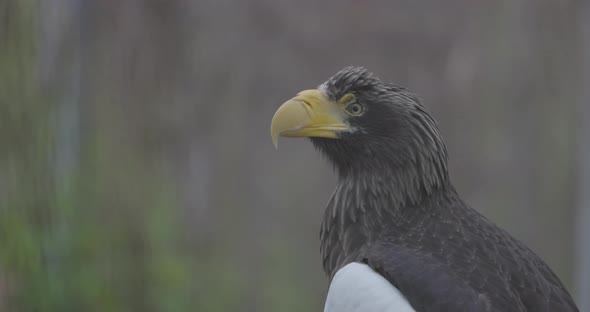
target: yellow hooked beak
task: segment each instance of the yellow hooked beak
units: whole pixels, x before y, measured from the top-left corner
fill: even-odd
[[[300,93],[280,106],[273,117],[271,125],[271,136],[273,144],[278,148],[278,140],[279,136],[290,137],[311,137],[338,138],[338,132],[345,131],[350,129],[349,125],[345,123],[346,113],[342,110],[338,104],[326,98],[320,90],[305,90]]]

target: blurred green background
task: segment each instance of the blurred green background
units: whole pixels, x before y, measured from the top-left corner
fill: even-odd
[[[271,144],[268,125],[277,106],[300,90],[315,87],[345,65],[363,65],[385,80],[406,86],[420,95],[439,122],[449,146],[451,174],[458,190],[469,203],[537,251],[554,269],[575,296],[582,311],[590,311],[590,125],[590,6],[586,1],[516,0],[482,1],[460,0],[422,2],[412,1],[161,0],[109,1],[87,0],[0,0],[0,311],[321,311],[327,286],[319,254],[319,223],[336,180],[328,165],[305,140],[283,140],[277,152]]]

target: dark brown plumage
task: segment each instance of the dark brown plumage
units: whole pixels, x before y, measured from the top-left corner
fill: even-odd
[[[321,230],[321,251],[325,271],[331,277],[343,266],[351,262],[365,262],[398,288],[417,311],[578,311],[571,297],[558,278],[547,265],[532,251],[463,202],[451,184],[447,169],[447,151],[434,120],[414,95],[403,88],[384,83],[362,68],[349,67],[342,70],[321,86],[320,90],[332,101],[337,101],[347,94],[353,94],[355,101],[364,107],[364,114],[347,118],[351,131],[339,132],[338,139],[314,137],[310,140],[333,164],[339,176],[338,184],[325,212]]]

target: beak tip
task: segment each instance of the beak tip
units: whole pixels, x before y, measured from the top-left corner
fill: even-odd
[[[272,142],[276,150],[278,150],[278,136],[272,136]]]

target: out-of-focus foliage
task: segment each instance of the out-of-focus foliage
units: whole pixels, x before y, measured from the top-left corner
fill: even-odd
[[[268,134],[270,118],[280,103],[302,89],[314,87],[346,64],[364,65],[384,79],[404,85],[419,93],[436,117],[449,146],[451,174],[459,191],[470,203],[537,251],[572,290],[580,268],[590,264],[575,262],[574,231],[578,178],[577,144],[586,138],[576,104],[589,102],[583,77],[590,77],[583,21],[590,18],[590,10],[583,2],[539,0],[482,2],[463,0],[423,3],[408,1],[290,1],[252,0],[168,1],[0,0],[0,311],[320,311],[328,282],[321,269],[318,236],[320,220],[335,179],[326,163],[305,140],[281,141],[281,149],[275,152]]]

